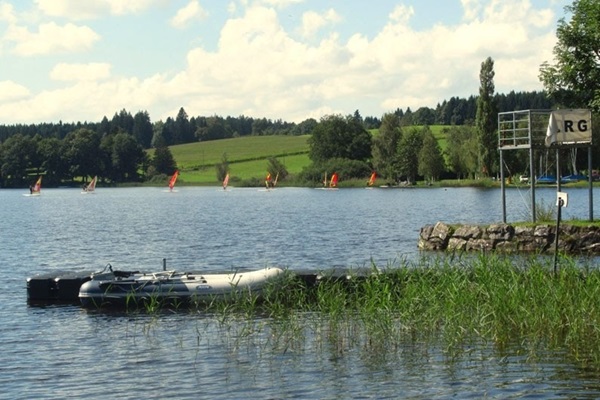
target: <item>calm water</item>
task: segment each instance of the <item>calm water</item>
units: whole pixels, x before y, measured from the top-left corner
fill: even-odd
[[[501,353],[490,344],[477,343],[456,358],[447,354],[444,343],[421,343],[409,338],[393,349],[376,350],[349,326],[339,340],[330,340],[334,329],[316,316],[307,315],[305,323],[288,338],[274,321],[260,320],[222,324],[217,317],[192,313],[167,314],[158,316],[88,312],[76,306],[28,307],[24,282],[29,275],[55,270],[99,270],[109,263],[120,269],[159,270],[165,257],[170,268],[185,270],[226,271],[276,265],[298,270],[319,270],[336,266],[355,267],[369,265],[372,259],[379,267],[403,258],[416,259],[419,228],[438,221],[487,223],[501,221],[500,190],[468,189],[352,189],[329,191],[285,187],[271,192],[238,188],[225,192],[216,188],[181,188],[174,194],[158,188],[99,189],[96,195],[82,195],[75,189],[46,189],[40,198],[23,197],[24,190],[0,190],[0,263],[6,275],[0,282],[0,398],[241,398],[522,398],[600,397],[600,384],[594,375],[577,367],[560,354],[548,353],[532,359],[517,345]],[[508,190],[508,221],[527,219],[528,190]],[[587,189],[569,189],[569,205],[563,212],[564,217],[588,218]],[[555,188],[538,189],[537,199],[550,205],[555,202]]]

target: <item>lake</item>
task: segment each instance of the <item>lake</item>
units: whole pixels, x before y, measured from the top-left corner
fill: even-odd
[[[502,221],[500,190],[468,188],[344,189],[334,191],[304,188],[282,188],[272,191],[254,188],[233,188],[226,192],[219,188],[182,187],[172,194],[161,188],[98,188],[96,194],[81,195],[79,189],[44,189],[40,197],[25,197],[26,190],[0,190],[0,262],[6,274],[0,285],[0,354],[0,398],[14,399],[111,398],[206,398],[217,399],[240,398],[522,398],[598,398],[600,387],[595,374],[580,367],[558,352],[546,352],[531,358],[518,343],[501,351],[491,343],[477,343],[457,356],[448,353],[445,343],[423,342],[409,337],[393,349],[374,350],[348,321],[348,326],[335,327],[317,315],[306,315],[293,334],[269,319],[223,321],[219,316],[190,312],[155,314],[86,311],[78,306],[28,306],[26,298],[26,277],[55,270],[99,270],[109,263],[117,269],[160,270],[164,258],[169,269],[222,272],[276,266],[297,270],[325,270],[335,267],[393,266],[400,260],[417,260],[421,255],[417,248],[420,227],[440,221],[451,223],[489,223]],[[507,189],[508,222],[529,219],[529,191]],[[587,189],[566,189],[570,197],[562,218],[588,218]],[[537,188],[537,200],[550,206],[556,202],[556,188]],[[600,199],[600,192],[594,189],[594,199]]]

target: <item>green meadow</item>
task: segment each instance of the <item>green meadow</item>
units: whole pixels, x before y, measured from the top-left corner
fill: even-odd
[[[209,185],[218,184],[215,164],[222,163],[224,156],[229,163],[230,177],[232,184],[239,180],[262,179],[266,176],[269,158],[276,158],[284,165],[290,174],[297,174],[305,166],[311,163],[308,157],[308,135],[296,136],[281,136],[253,136],[202,142],[171,146],[170,149],[180,171],[180,183],[185,184],[192,184]]]
[[[295,136],[277,135],[279,136],[251,136],[194,143],[171,146],[170,149],[180,171],[180,177],[179,184],[210,185],[217,185],[216,164],[221,163],[224,155],[229,163],[230,177],[231,184],[242,181],[248,182],[254,179],[261,181],[266,176],[269,158],[275,158],[284,165],[291,176],[298,174],[304,167],[309,165],[311,161],[308,156],[309,149],[308,142],[309,135]],[[444,126],[430,126],[441,147],[445,148],[446,139],[442,131]],[[378,130],[370,130],[373,135],[377,135]],[[149,154],[153,155],[153,150],[149,150]]]

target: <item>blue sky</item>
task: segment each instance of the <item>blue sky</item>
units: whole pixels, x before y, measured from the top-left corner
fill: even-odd
[[[190,116],[239,115],[299,122],[310,117],[318,119],[327,114],[350,114],[358,109],[363,116],[378,116],[397,108],[433,106],[453,96],[465,97],[478,94],[480,65],[488,56],[494,58],[496,92],[542,90],[538,77],[540,63],[551,61],[557,24],[570,0],[376,0],[372,1],[330,0],[0,0],[0,124],[52,122],[100,121],[124,108],[133,114],[141,110],[148,111],[153,122],[175,116],[182,106]]]

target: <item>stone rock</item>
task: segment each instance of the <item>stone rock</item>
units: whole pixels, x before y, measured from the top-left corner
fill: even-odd
[[[452,237],[451,239],[450,237],[448,244],[447,249],[453,251],[462,251],[466,250],[467,242],[468,241],[460,237]]]
[[[535,253],[554,253],[555,247],[556,227],[544,224],[533,227],[518,226],[514,227],[508,224],[491,224],[486,227],[474,225],[463,225],[454,229],[445,223],[439,222],[434,225],[427,225],[421,228],[418,244],[419,249],[426,250],[470,251],[526,252]],[[582,227],[571,225],[561,225],[559,234],[558,246],[559,252],[570,253],[589,253],[600,254],[600,228],[590,226]]]
[[[465,240],[482,238],[482,231],[480,227],[475,225],[462,225],[457,228],[453,234],[453,238],[460,238]]]
[[[514,228],[507,224],[490,224],[486,230],[488,237],[493,240],[502,240],[504,241],[511,240],[514,234]]]

